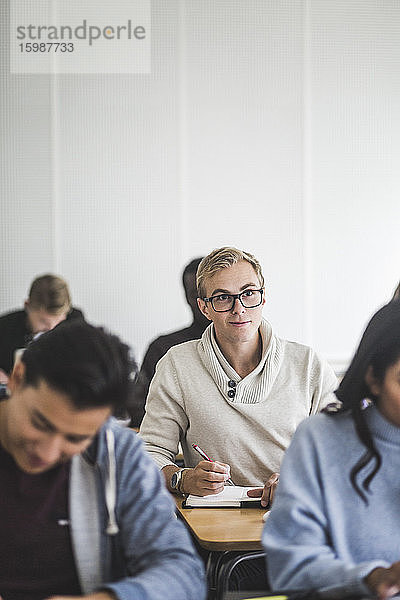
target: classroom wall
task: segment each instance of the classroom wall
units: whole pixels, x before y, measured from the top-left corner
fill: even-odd
[[[0,312],[21,305],[32,277],[50,270],[68,278],[75,303],[84,309],[89,319],[112,328],[132,345],[139,360],[152,337],[189,323],[190,316],[179,280],[184,263],[221,245],[232,244],[255,253],[263,264],[268,291],[265,313],[281,336],[313,345],[339,369],[347,363],[364,325],[376,308],[389,299],[399,279],[400,176],[398,166],[400,151],[400,4],[393,0],[152,0],[152,70],[150,74],[40,75],[9,75],[6,44],[1,61],[2,174]],[[1,4],[2,39],[7,41],[7,5]]]

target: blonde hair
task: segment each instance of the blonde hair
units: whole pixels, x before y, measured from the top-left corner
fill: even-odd
[[[198,295],[199,299],[206,296],[205,281],[214,275],[218,271],[222,269],[227,268],[243,260],[251,264],[255,271],[262,287],[264,287],[264,279],[260,264],[256,258],[251,254],[233,247],[224,247],[214,250],[203,259],[198,266],[196,280]]]
[[[68,313],[71,308],[71,300],[67,282],[60,277],[50,274],[46,274],[36,278],[31,285],[28,298],[30,307],[34,309],[42,309],[52,314]]]

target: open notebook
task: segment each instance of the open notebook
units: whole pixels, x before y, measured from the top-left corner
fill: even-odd
[[[260,498],[251,498],[247,495],[247,491],[251,489],[258,489],[254,487],[230,486],[225,486],[223,491],[217,494],[203,496],[189,495],[183,503],[183,508],[193,508],[200,507],[204,508],[211,507],[248,507],[261,508]]]

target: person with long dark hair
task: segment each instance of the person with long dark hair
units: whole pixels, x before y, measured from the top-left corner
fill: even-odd
[[[369,594],[384,599],[400,592],[400,300],[393,300],[377,312],[368,324],[348,370],[335,394],[342,404],[340,409],[311,417],[300,425],[284,458],[276,499],[263,531],[263,543],[266,550],[269,579],[273,589],[317,590],[328,596]]]
[[[395,290],[393,294],[393,296],[392,300],[395,300],[400,298],[400,281],[399,283]]]

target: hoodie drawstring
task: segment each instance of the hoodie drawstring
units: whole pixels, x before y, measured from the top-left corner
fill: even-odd
[[[115,511],[117,491],[116,476],[115,442],[113,431],[110,429],[106,429],[106,438],[108,454],[108,475],[105,484],[105,493],[106,505],[109,518],[106,533],[109,535],[115,535],[119,532],[119,528],[116,519]]]

